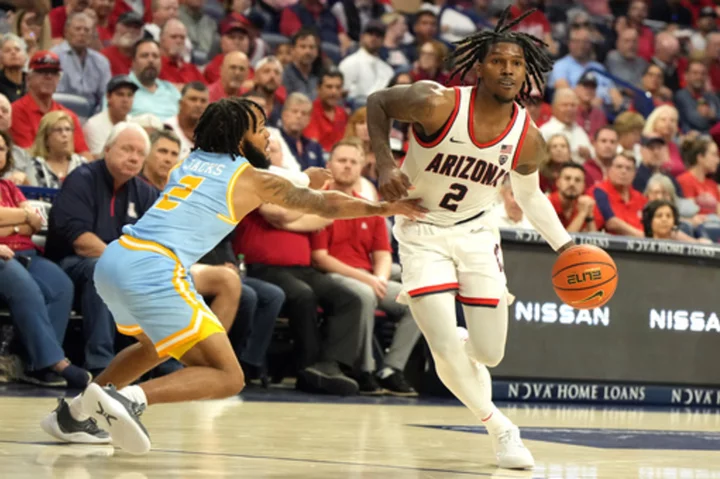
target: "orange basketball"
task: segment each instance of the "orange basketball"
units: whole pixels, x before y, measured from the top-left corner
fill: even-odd
[[[616,289],[618,280],[616,266],[612,258],[601,248],[591,245],[577,245],[561,253],[553,266],[552,275],[552,283],[557,296],[566,304],[577,309],[592,309],[606,304],[612,297]]]

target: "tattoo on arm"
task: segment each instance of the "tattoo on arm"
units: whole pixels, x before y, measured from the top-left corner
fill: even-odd
[[[298,188],[284,178],[268,173],[261,173],[259,196],[262,201],[298,211],[319,215],[328,218],[351,218],[381,214],[384,210],[382,205],[356,198],[334,191],[319,192],[305,188]]]

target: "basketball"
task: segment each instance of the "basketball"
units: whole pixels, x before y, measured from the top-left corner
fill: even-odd
[[[616,289],[618,280],[616,266],[610,255],[601,248],[591,245],[577,245],[561,253],[554,265],[552,271],[552,284],[557,295],[564,303],[577,309],[591,309],[602,306],[611,299]]]

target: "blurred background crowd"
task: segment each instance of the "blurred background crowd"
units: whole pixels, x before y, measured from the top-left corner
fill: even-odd
[[[327,167],[333,175],[329,187],[374,200],[378,198],[374,156],[369,143],[365,103],[371,92],[428,79],[449,86],[474,85],[473,75],[450,77],[446,58],[454,42],[480,29],[493,27],[506,6],[514,19],[530,8],[539,8],[516,27],[543,40],[556,62],[544,88],[535,87],[526,107],[546,140],[548,153],[541,166],[541,185],[568,231],[705,243],[720,241],[720,155],[720,0],[429,0],[399,12],[386,0],[26,0],[0,4],[0,301],[8,314],[0,335],[0,381],[20,380],[43,386],[80,387],[105,367],[127,339],[116,334],[111,316],[91,282],[94,265],[106,245],[120,236],[122,225],[137,221],[163,190],[169,170],[192,151],[194,127],[209,103],[232,95],[250,98],[265,109],[271,131],[271,164],[298,173]],[[311,367],[330,378],[326,394],[417,395],[402,373],[420,334],[407,307],[394,301],[401,287],[390,223],[381,218],[333,221],[265,205],[242,220],[236,231],[190,271],[198,289],[214,310],[229,306],[236,319],[229,334],[249,378],[264,385]],[[531,228],[505,184],[492,211],[502,228]],[[399,164],[407,152],[409,125],[397,123],[391,129],[391,147]],[[181,366],[173,360],[150,374],[162,374]],[[298,390],[313,389],[299,380]],[[150,137],[138,136],[138,126]]]

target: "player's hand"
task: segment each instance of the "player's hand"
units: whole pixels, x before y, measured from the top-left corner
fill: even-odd
[[[429,210],[419,205],[421,199],[417,198],[415,199],[405,199],[393,202],[382,202],[384,212],[380,215],[385,216],[403,215],[411,219],[422,219]]]
[[[309,177],[310,181],[309,188],[314,190],[318,190],[324,188],[332,179],[332,174],[328,169],[316,167],[310,167],[303,171]]]
[[[7,246],[8,245],[0,245],[0,259],[8,260],[13,258],[14,256],[14,251]]]
[[[388,201],[395,201],[408,196],[408,190],[412,189],[412,185],[408,177],[398,168],[392,168],[392,169],[379,172],[378,179],[378,190],[382,198]]]

